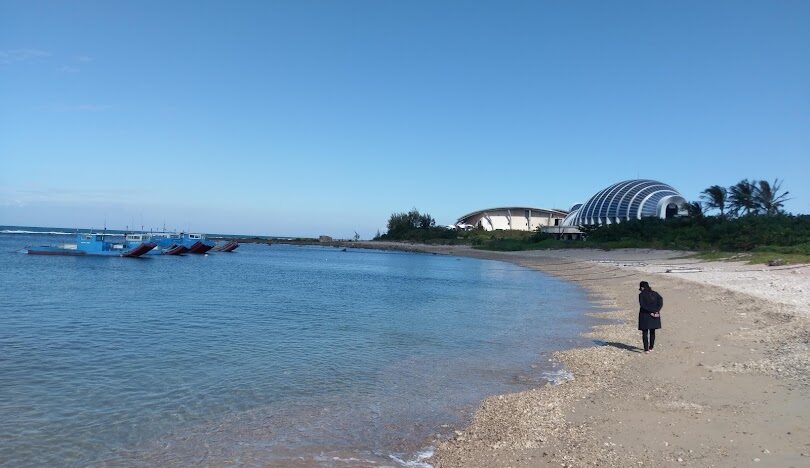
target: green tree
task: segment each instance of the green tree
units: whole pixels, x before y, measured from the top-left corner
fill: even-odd
[[[744,179],[728,189],[729,207],[734,216],[745,215],[756,213],[758,207],[755,196],[757,191],[757,187],[755,182]]]
[[[425,237],[428,232],[437,229],[435,225],[436,223],[435,219],[428,213],[421,213],[415,208],[406,213],[392,213],[387,224],[388,231],[382,238],[399,239],[403,239],[417,237]]]
[[[689,216],[692,217],[702,217],[704,216],[702,203],[698,201],[694,201],[686,204],[685,207]]]
[[[771,216],[776,215],[782,212],[783,206],[785,201],[789,200],[788,196],[789,192],[781,192],[782,183],[776,178],[772,184],[765,180],[760,180],[754,194],[754,201],[757,206],[757,210],[763,214]]]
[[[703,200],[707,209],[716,209],[720,211],[720,216],[725,218],[725,211],[728,201],[728,192],[725,187],[717,185],[713,185],[702,192],[700,196]]]

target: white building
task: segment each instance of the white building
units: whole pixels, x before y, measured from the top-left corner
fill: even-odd
[[[480,227],[487,231],[500,230],[512,230],[533,231],[542,226],[554,226],[559,225],[569,212],[563,210],[526,207],[500,207],[476,211],[465,215],[458,219],[456,226],[462,227],[471,226],[476,228]]]
[[[566,226],[576,227],[587,225],[601,225],[612,224],[647,217],[657,217],[663,219],[679,216],[685,216],[687,212],[685,206],[688,201],[675,189],[669,185],[658,181],[646,179],[637,179],[618,182],[598,192],[584,203],[573,207],[562,224]]]

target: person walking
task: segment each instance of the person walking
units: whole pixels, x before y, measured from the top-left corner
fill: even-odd
[[[652,289],[647,281],[641,281],[639,285],[639,302],[640,306],[638,327],[642,332],[642,339],[645,353],[649,353],[653,351],[655,340],[655,330],[661,329],[661,323],[660,312],[663,306],[663,299],[661,295]]]

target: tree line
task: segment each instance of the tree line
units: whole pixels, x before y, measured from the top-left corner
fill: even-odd
[[[783,183],[778,178],[773,181],[745,179],[727,188],[716,184],[701,192],[699,201],[688,203],[687,208],[690,216],[672,219],[646,218],[600,226],[587,226],[582,228],[590,243],[613,247],[644,247],[701,250],[747,251],[769,249],[783,253],[810,254],[810,216],[804,215],[795,216],[785,213],[784,204],[788,199],[789,192],[783,190]],[[705,216],[704,211],[716,211],[716,216]]]
[[[770,216],[784,214],[784,202],[788,201],[789,192],[782,190],[783,182],[776,179],[771,183],[766,180],[752,180],[744,179],[728,188],[718,185],[714,185],[704,190],[700,195],[701,200],[689,203],[687,210],[691,216],[702,216],[705,210],[717,210],[720,217],[735,217],[750,215],[766,215]]]
[[[436,243],[466,243],[478,248],[498,250],[519,250],[543,248],[597,247],[606,248],[642,247],[705,251],[741,251],[762,250],[782,254],[810,255],[810,215],[791,215],[785,213],[784,205],[789,195],[778,178],[773,181],[745,179],[729,187],[714,185],[701,192],[700,200],[687,204],[691,216],[662,219],[655,217],[632,220],[606,225],[581,227],[587,238],[587,242],[560,241],[543,232],[526,232],[508,231],[486,232],[482,230],[460,231],[439,226],[430,214],[420,212],[415,208],[407,212],[393,213],[389,219],[385,235],[378,233],[374,240],[401,240]],[[717,213],[713,216],[703,215],[713,211]]]

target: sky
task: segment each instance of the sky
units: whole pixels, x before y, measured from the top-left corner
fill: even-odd
[[[571,207],[616,181],[641,177],[667,182],[692,201],[709,185],[731,185],[744,178],[782,180],[792,199],[784,207],[793,213],[810,213],[810,2],[804,1],[384,1],[16,1],[0,0],[0,225],[79,227],[164,227],[205,232],[289,236],[370,237],[385,227],[389,214],[417,208],[447,225],[465,213],[496,206]]]

